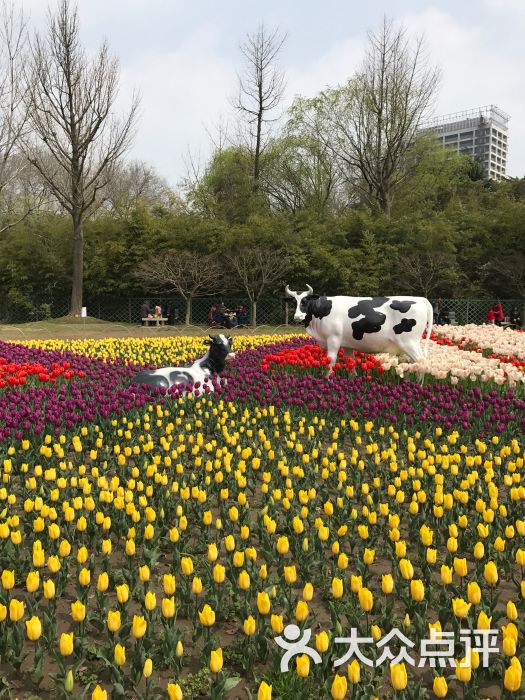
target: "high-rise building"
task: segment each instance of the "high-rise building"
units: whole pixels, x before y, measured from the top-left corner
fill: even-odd
[[[434,133],[439,141],[446,147],[454,150],[461,154],[468,154],[481,163],[488,178],[496,180],[502,179],[506,174],[508,143],[508,124],[510,117],[495,105],[492,105],[435,118],[421,125],[420,133]]]

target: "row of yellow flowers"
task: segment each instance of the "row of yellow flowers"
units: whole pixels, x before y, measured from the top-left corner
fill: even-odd
[[[270,699],[278,677],[279,649],[272,639],[293,621],[303,630],[319,625],[314,644],[325,661],[317,667],[303,654],[295,660],[295,672],[280,680],[298,699],[308,686],[344,699],[351,686],[370,694],[384,693],[384,669],[369,670],[353,659],[345,676],[334,673],[335,638],[352,626],[378,641],[395,625],[417,642],[433,629],[458,631],[463,626],[501,629],[501,652],[491,660],[507,693],[520,690],[525,586],[525,488],[523,481],[524,450],[518,438],[501,445],[498,437],[464,445],[459,432],[407,433],[390,426],[342,419],[334,426],[318,415],[307,419],[271,408],[243,408],[211,398],[158,406],[99,425],[84,426],[74,435],[45,436],[37,445],[25,439],[8,447],[2,461],[0,496],[0,657],[17,668],[27,664],[28,644],[34,644],[32,674],[38,679],[38,664],[46,655],[57,669],[60,694],[71,697],[79,663],[108,668],[111,678],[92,692],[101,698],[110,686],[117,697],[128,675],[134,688],[145,697],[183,697],[189,658],[203,658],[210,673],[209,690],[215,698],[225,695],[232,671],[223,626],[236,620],[247,675],[263,700]],[[450,688],[464,686],[478,698],[488,678],[475,658],[462,667],[459,655],[453,680],[438,672],[431,680],[434,696],[445,698]],[[402,663],[390,668],[390,687],[409,694],[415,682]],[[57,623],[57,610],[70,619]],[[99,650],[92,648],[94,638],[102,639]]]

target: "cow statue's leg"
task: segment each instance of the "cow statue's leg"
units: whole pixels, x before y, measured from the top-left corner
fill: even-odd
[[[416,363],[425,357],[424,353],[419,342],[415,341],[416,342],[408,342],[404,343],[401,347],[404,353],[408,355],[412,362]],[[418,372],[417,377],[421,385],[423,385],[425,376],[424,372]]]
[[[327,341],[327,353],[330,359],[330,363],[328,369],[328,377],[333,376],[333,366],[337,361],[338,357],[338,353],[341,343],[340,339],[337,337],[330,337]]]

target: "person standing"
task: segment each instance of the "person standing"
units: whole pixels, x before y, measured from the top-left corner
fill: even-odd
[[[148,325],[148,322],[142,319],[147,319],[150,315],[150,311],[149,300],[145,300],[142,304],[140,308],[141,317],[141,321],[142,325]]]
[[[495,324],[500,326],[503,322],[505,317],[504,314],[503,308],[501,303],[499,300],[494,303],[493,307],[495,320]]]

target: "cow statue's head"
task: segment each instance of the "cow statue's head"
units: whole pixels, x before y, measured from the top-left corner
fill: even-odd
[[[307,291],[303,292],[296,292],[291,290],[287,284],[285,288],[285,293],[289,296],[296,299],[297,304],[294,316],[294,321],[304,321],[306,314],[306,307],[308,298],[313,294],[313,288],[307,284]]]

